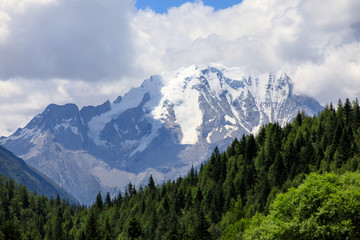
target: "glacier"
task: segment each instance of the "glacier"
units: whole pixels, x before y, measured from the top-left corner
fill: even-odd
[[[74,104],[57,105],[52,103],[41,113],[34,117],[24,128],[19,128],[12,136],[0,138],[0,144],[24,159],[27,163],[46,175],[84,204],[92,204],[98,191],[116,196],[120,192],[124,192],[129,182],[137,186],[146,184],[151,174],[158,183],[186,174],[192,165],[196,167],[206,160],[217,145],[222,151],[236,137],[251,133],[256,134],[261,126],[270,122],[277,122],[282,126],[291,121],[300,110],[311,116],[318,113],[322,108],[316,100],[310,97],[293,93],[293,84],[286,73],[280,72],[259,75],[243,73],[240,68],[228,68],[218,64],[205,64],[191,66],[153,76],[143,81],[142,85],[132,89],[112,102],[108,101],[98,106],[87,106],[80,109]]]

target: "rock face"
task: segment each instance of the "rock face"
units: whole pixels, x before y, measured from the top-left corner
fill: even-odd
[[[111,103],[108,101],[96,107],[88,106],[79,110],[75,104],[58,105],[52,104],[47,107],[44,112],[34,117],[25,128],[19,129],[9,137],[0,139],[0,143],[21,157],[29,164],[53,180],[83,203],[90,204],[94,201],[96,193],[108,191],[113,194],[123,190],[129,182],[138,185],[147,182],[151,173],[156,181],[166,180],[187,172],[192,165],[196,166],[205,161],[216,145],[222,149],[235,138],[243,134],[256,133],[260,126],[270,122],[277,122],[281,125],[285,125],[295,117],[298,111],[304,111],[309,115],[317,114],[322,108],[317,101],[309,97],[293,94],[293,84],[285,73],[271,73],[267,75],[246,75],[236,68],[227,68],[215,65],[185,67],[174,72],[168,72],[146,79],[140,87],[131,89],[128,93]]]

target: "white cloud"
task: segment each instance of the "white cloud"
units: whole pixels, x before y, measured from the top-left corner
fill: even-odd
[[[334,104],[340,98],[344,99],[348,97],[360,97],[360,42],[356,42],[337,47],[328,48],[324,54],[324,60],[318,64],[314,64],[310,62],[307,62],[297,67],[293,78],[298,82],[298,88],[300,92],[305,92],[313,96],[316,96],[319,101],[329,103],[329,98]]]
[[[168,13],[160,15],[150,11],[139,11],[134,19],[133,27],[137,32],[138,65],[152,73],[170,69],[174,69],[196,63],[213,62],[219,62],[228,66],[239,66],[249,72],[265,72],[281,70],[288,73],[296,83],[296,90],[310,94],[320,100],[322,104],[332,101],[336,102],[339,97],[347,97],[354,98],[360,95],[359,79],[358,74],[360,56],[357,52],[357,47],[360,41],[360,2],[356,0],[320,0],[316,1],[308,0],[244,0],[242,3],[227,9],[216,11],[200,3],[185,4],[177,8],[170,9]],[[340,74],[344,77],[335,77]]]
[[[129,0],[106,0],[102,1],[94,0],[90,1],[84,0],[34,0],[28,1],[22,0],[5,0],[1,5],[2,12],[6,12],[4,16],[0,18],[0,26],[2,39],[7,39],[0,44],[0,78],[5,79],[14,77],[47,79],[57,77],[73,79],[83,79],[97,81],[107,79],[117,79],[133,70],[132,62],[133,52],[131,43],[129,18],[134,10],[133,2]]]
[[[3,117],[0,121],[0,135],[25,123],[48,104],[52,102],[59,104],[74,102],[80,105],[100,104],[107,99],[111,100],[133,86],[139,85],[141,81],[150,75],[198,63],[217,62],[230,67],[235,66],[242,67],[245,71],[262,73],[280,70],[286,72],[294,81],[298,92],[306,93],[318,99],[323,104],[347,97],[353,99],[360,96],[360,0],[244,0],[242,3],[229,8],[217,11],[199,1],[172,8],[165,14],[157,14],[149,10],[134,11],[134,0],[0,0],[0,81],[0,110]]]

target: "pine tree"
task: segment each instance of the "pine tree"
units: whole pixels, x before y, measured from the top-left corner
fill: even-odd
[[[211,239],[210,233],[209,233],[208,229],[210,225],[209,224],[207,220],[203,211],[201,209],[200,212],[198,214],[195,225],[193,234],[192,239],[197,240],[207,240]]]
[[[353,108],[352,125],[353,131],[356,132],[360,125],[360,108],[359,103],[357,97],[356,99],[353,103]]]
[[[60,207],[57,207],[54,221],[53,230],[53,239],[63,239],[62,221],[62,215]]]
[[[4,238],[4,240],[17,240],[21,239],[21,234],[19,228],[19,227],[14,220],[8,220],[4,222],[3,222],[0,227],[0,233],[1,231]]]
[[[128,187],[126,191],[126,194],[130,197],[131,197],[136,194],[136,189],[134,185],[130,182],[128,185]]]
[[[195,204],[198,210],[201,206],[201,203],[203,199],[203,195],[201,189],[202,188],[198,188],[195,198]]]
[[[155,191],[156,188],[154,180],[151,174],[149,180],[147,187],[148,185],[148,187],[152,192]]]
[[[21,186],[20,189],[20,200],[22,203],[24,209],[29,207],[29,199],[28,192],[25,186]]]
[[[53,240],[53,228],[52,223],[53,222],[49,221],[47,223],[46,229],[45,240]]]
[[[185,209],[188,210],[193,206],[193,198],[192,193],[190,188],[188,188],[185,196]]]
[[[344,105],[343,117],[345,120],[346,125],[349,125],[351,121],[352,115],[352,105],[349,99],[347,97]]]
[[[9,201],[12,200],[13,196],[14,198],[15,185],[13,180],[11,179],[9,179],[6,183],[6,187],[8,191],[8,199]]]
[[[86,223],[85,230],[85,236],[87,240],[96,240],[100,239],[100,235],[98,230],[97,215],[95,210],[93,209],[91,209]]]
[[[111,207],[112,204],[109,192],[107,192],[107,194],[105,198],[105,204],[107,207]]]
[[[180,235],[179,223],[177,215],[175,212],[175,210],[172,210],[170,214],[169,221],[169,230],[166,235],[165,238],[165,239],[178,240],[182,239]]]
[[[104,225],[103,232],[105,233],[104,238],[104,240],[108,240],[113,239],[113,227],[111,225],[108,217],[106,217]]]
[[[78,240],[87,240],[86,236],[84,231],[81,231],[79,235]]]
[[[99,191],[96,197],[96,207],[100,210],[104,209],[103,208],[103,202],[102,197],[100,191]]]
[[[43,239],[44,235],[45,237],[44,226],[44,217],[40,215],[36,220],[37,220],[37,225],[36,223],[37,229],[37,230]]]
[[[59,194],[57,192],[57,194],[55,202],[56,206],[59,206],[61,202]]]
[[[114,201],[116,204],[118,208],[120,208],[122,204],[123,198],[121,193],[119,192],[117,197]]]
[[[148,227],[144,230],[145,232],[145,239],[155,239],[156,230],[158,225],[158,219],[155,207],[155,204],[152,203],[148,205],[149,209],[148,215]]]
[[[105,236],[104,236],[103,240],[112,240],[113,238],[111,236],[109,232],[106,232]]]
[[[130,238],[131,239],[135,239],[141,236],[142,234],[141,227],[136,218],[132,218],[130,221],[129,227],[128,230],[128,235]]]

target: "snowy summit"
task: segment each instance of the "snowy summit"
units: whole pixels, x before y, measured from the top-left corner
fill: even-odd
[[[146,183],[151,173],[156,181],[166,180],[186,173],[192,165],[196,166],[205,161],[216,145],[222,149],[236,137],[240,138],[243,134],[256,133],[261,126],[270,122],[277,122],[283,126],[294,118],[299,110],[309,115],[317,114],[322,108],[316,100],[306,96],[294,94],[292,80],[284,73],[278,72],[265,75],[247,75],[238,68],[229,68],[213,64],[211,65],[195,65],[172,72],[165,72],[145,80],[140,87],[131,89],[128,93],[111,103],[108,101],[96,107],[90,106],[79,109],[74,103],[61,106],[51,104],[43,112],[32,119],[25,128],[19,129],[9,137],[0,139],[0,143],[24,159],[29,164],[53,180],[83,203],[89,204],[93,202],[96,194],[99,190],[104,193],[108,191],[114,195],[123,190],[130,181],[136,185]]]

